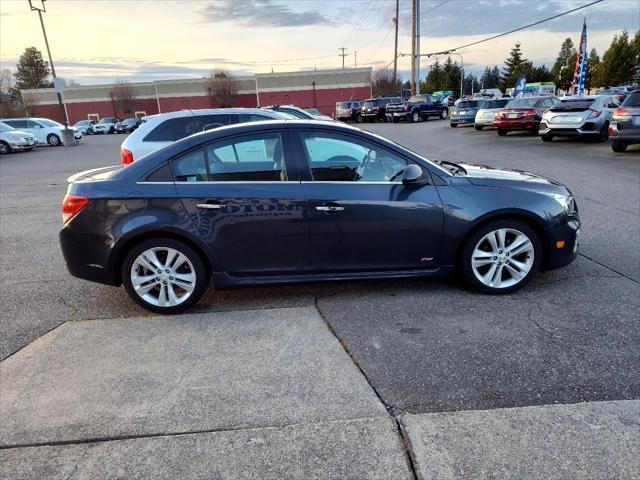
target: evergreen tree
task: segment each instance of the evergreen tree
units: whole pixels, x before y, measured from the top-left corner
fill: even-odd
[[[633,83],[637,85],[640,83],[640,31],[637,31],[634,36],[633,43],[632,42],[635,58],[635,69]]]
[[[45,88],[53,86],[49,80],[50,70],[48,62],[44,61],[41,52],[34,47],[28,47],[20,57],[17,65],[17,69],[14,75],[16,79],[15,87],[19,89],[26,89]]]
[[[527,83],[540,82],[546,82],[553,81],[553,76],[550,70],[544,64],[537,67],[532,67],[530,73],[527,77]]]
[[[450,90],[454,92],[459,92],[461,79],[461,70],[457,63],[452,61],[450,56],[449,56],[443,66],[443,82],[441,86],[441,90]]]
[[[636,50],[634,46],[635,42],[635,38],[630,43],[627,31],[623,31],[620,35],[616,35],[609,47],[603,55],[597,78],[599,86],[612,86],[629,84],[633,82],[634,77],[637,73],[638,65],[637,63],[638,59]]]
[[[566,38],[562,43],[560,51],[554,64],[551,70],[553,76],[553,80],[556,84],[557,87],[565,91],[569,89],[573,76],[577,59],[577,53],[571,38]]]
[[[505,67],[503,68],[501,82],[501,88],[504,92],[508,88],[514,87],[518,78],[524,73],[527,77],[527,81],[531,73],[532,69],[532,63],[523,57],[520,46],[522,45],[518,42],[517,42],[512,50],[511,49],[510,55],[505,61]]]
[[[596,82],[597,77],[598,79],[598,73],[600,66],[600,58],[595,48],[590,51],[587,62],[587,66],[585,82],[585,90],[589,91],[593,87],[597,87]]]
[[[421,84],[420,92],[426,92],[431,93],[437,91],[442,90],[443,80],[443,71],[441,66],[437,59],[431,67],[427,76],[424,83]]]

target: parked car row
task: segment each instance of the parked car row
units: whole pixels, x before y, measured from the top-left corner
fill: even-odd
[[[52,146],[58,146],[62,144],[64,125],[46,118],[23,117],[21,118],[10,118],[0,119],[1,126],[0,145],[0,153],[5,154],[15,151],[28,150],[37,145],[43,145],[48,144]],[[74,133],[74,138],[77,143],[82,138],[82,134],[78,129],[71,127]]]
[[[466,124],[473,125],[478,132],[488,128],[494,128],[499,136],[504,136],[513,131],[526,131],[539,136],[545,142],[550,142],[557,137],[583,137],[602,142],[612,139],[611,146],[615,152],[624,152],[629,144],[640,143],[640,89],[625,95],[623,103],[619,104],[619,95],[609,94],[558,97],[552,96],[529,96],[513,99],[475,100],[460,100],[452,110],[450,120],[451,128]]]
[[[387,97],[371,98],[361,101],[336,102],[336,119],[343,121],[368,122],[383,121],[397,122],[401,120],[407,120],[413,122],[425,121],[432,117],[444,119],[448,118],[448,97],[443,102],[439,97],[428,94],[419,94],[411,97],[407,100],[400,97]]]
[[[104,117],[98,121],[94,120],[82,120],[75,123],[73,127],[79,130],[85,135],[100,134],[130,133],[136,129],[142,123],[140,119],[135,117],[128,118],[121,120],[115,117]]]

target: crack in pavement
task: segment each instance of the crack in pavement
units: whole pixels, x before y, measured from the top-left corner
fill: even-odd
[[[382,405],[394,421],[401,445],[405,453],[405,457],[409,471],[415,480],[419,480],[415,464],[415,460],[409,438],[395,411],[394,407],[388,405],[381,395],[378,390],[353,355],[346,343],[340,338],[328,319],[321,310],[318,304],[318,300],[322,298],[326,298],[334,296],[340,292],[336,291],[330,295],[316,296],[314,300],[316,310],[324,322],[330,332],[336,339],[342,347],[345,352],[362,375]]]

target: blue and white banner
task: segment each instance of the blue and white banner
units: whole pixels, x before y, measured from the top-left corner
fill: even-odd
[[[513,94],[513,98],[522,98],[524,95],[526,84],[526,78],[524,74],[518,78]]]
[[[579,49],[577,53],[577,59],[573,77],[569,92],[569,94],[581,96],[584,95],[584,88],[587,69],[587,63],[588,59],[587,50],[587,32],[586,19],[584,20],[583,27]]]

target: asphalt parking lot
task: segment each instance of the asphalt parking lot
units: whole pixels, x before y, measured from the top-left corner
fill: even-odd
[[[65,478],[83,465],[85,478],[103,476],[117,454],[129,458],[140,448],[156,459],[212,450],[234,457],[233,445],[247,453],[237,472],[219,459],[198,463],[203,472],[218,471],[220,478],[300,478],[301,472],[316,471],[314,478],[419,478],[630,478],[640,471],[632,455],[640,452],[640,284],[640,147],[615,155],[609,145],[564,139],[545,144],[536,137],[448,127],[448,122],[434,120],[417,124],[377,124],[364,126],[431,158],[528,170],[566,183],[575,195],[584,225],[579,258],[568,267],[538,276],[529,286],[512,295],[493,297],[471,293],[454,279],[352,282],[209,291],[191,314],[169,318],[153,317],[130,301],[124,290],[76,280],[67,274],[56,237],[61,225],[59,209],[69,175],[81,170],[118,163],[121,135],[87,137],[74,148],[41,147],[31,152],[0,157],[1,345],[3,396],[0,400],[0,454],[10,478],[34,458],[40,459],[23,477]],[[533,447],[507,442],[533,421],[535,426]],[[268,475],[246,474],[251,468],[287,458],[293,450],[294,466],[284,461]],[[519,458],[531,447],[539,457],[521,458],[518,472],[504,458]],[[151,461],[134,471],[143,476],[159,475]],[[258,445],[269,445],[269,459]],[[219,368],[203,368],[207,361]]]

